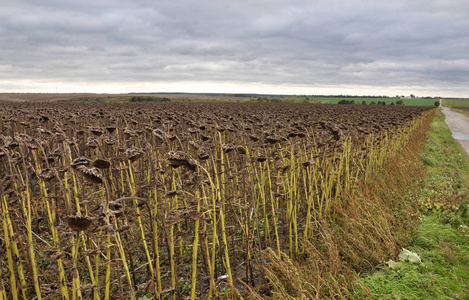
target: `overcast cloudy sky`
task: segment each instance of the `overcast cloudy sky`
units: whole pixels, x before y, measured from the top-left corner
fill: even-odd
[[[61,0],[3,0],[0,12],[0,92],[109,92],[114,93],[137,92],[243,92],[301,94],[317,94],[390,95],[414,93],[418,96],[456,96],[469,97],[469,0],[453,0],[294,0],[272,1],[240,0],[232,1],[150,0],[108,1],[94,0],[67,1]]]

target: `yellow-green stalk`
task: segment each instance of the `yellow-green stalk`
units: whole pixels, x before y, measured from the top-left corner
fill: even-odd
[[[200,212],[200,194],[199,190],[196,191],[197,205],[197,219],[195,220],[194,235],[193,247],[192,256],[192,267],[191,296],[191,300],[195,300],[196,294],[196,286],[197,264],[198,245],[199,241],[199,231],[200,217],[198,216]]]
[[[7,206],[7,202],[5,197],[3,197],[2,205],[3,217],[2,224],[3,222],[4,239],[7,257],[8,267],[10,274],[10,279],[11,293],[13,300],[17,300],[19,295],[18,296],[17,281],[15,275],[14,263],[13,256],[11,249],[10,235],[9,232],[6,219],[8,218]]]
[[[275,204],[276,204],[275,198],[273,192],[273,188],[269,164],[267,164],[267,172],[269,184],[270,195],[271,205],[271,209],[273,220],[273,224],[276,241],[277,254],[280,255],[280,241],[278,231],[278,222],[277,217]],[[279,170],[278,175],[281,174]]]
[[[221,232],[224,249],[225,259],[225,267],[227,272],[228,278],[228,283],[231,287],[233,284],[233,278],[231,273],[231,269],[229,253],[227,239],[226,235],[225,218],[225,205],[224,184],[225,183],[224,176],[225,171],[224,162],[224,158],[223,151],[220,151],[221,165],[221,183],[218,179],[218,175],[216,178],[218,198],[222,200],[220,212],[220,218],[221,228],[222,232]],[[220,142],[222,142],[221,134],[219,132]]]
[[[127,261],[123,247],[120,237],[119,232],[116,232],[114,237],[118,250],[119,254],[121,258],[121,262],[123,266],[127,280],[128,284],[128,289],[130,293],[131,300],[135,300],[136,298],[129,269],[128,266]],[[114,224],[116,228],[117,226],[116,221],[114,221]]]
[[[140,210],[137,204],[137,200],[133,200],[134,207],[137,217],[137,221],[139,228],[143,248],[146,255],[147,261],[149,264],[150,271],[152,275],[154,274],[154,270],[151,257],[147,246],[146,241],[144,230],[140,214]],[[136,193],[134,175],[132,164],[129,160],[128,162],[128,182],[131,195],[135,195]]]
[[[26,219],[26,227],[28,239],[27,238],[28,243],[29,257],[31,262],[31,266],[33,274],[33,281],[36,293],[36,296],[38,300],[42,299],[37,268],[36,263],[34,245],[32,235],[32,219],[31,202],[30,191],[28,186],[24,192],[26,201],[23,201],[23,209],[25,213]]]

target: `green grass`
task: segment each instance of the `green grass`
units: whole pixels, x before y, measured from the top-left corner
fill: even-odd
[[[385,263],[374,273],[361,279],[355,292],[358,299],[367,289],[374,298],[383,299],[469,299],[469,169],[469,159],[456,141],[451,138],[451,134],[444,121],[444,116],[439,112],[432,122],[426,145],[426,153],[421,156],[425,167],[427,176],[422,188],[414,198],[421,209],[421,220],[418,230],[413,233],[411,245],[405,248],[418,254],[422,260],[422,264],[414,264],[407,262],[401,262],[394,268],[389,268]]]
[[[469,109],[468,111],[469,105],[469,99],[444,99],[443,102],[444,105],[451,108],[452,110],[465,115],[468,116],[469,116]]]
[[[444,99],[443,101],[443,105],[450,107],[469,107],[469,99]]]
[[[469,173],[469,166],[468,159],[466,154],[457,141],[452,138],[452,134],[444,121],[445,116],[439,112],[433,121],[432,121],[430,130],[428,134],[427,145],[427,149],[426,153],[437,161],[438,165],[432,168],[427,169],[428,178],[431,178],[443,172],[446,173],[461,172],[467,174]],[[466,183],[469,183],[469,179],[465,178]]]
[[[412,98],[408,99],[403,99],[405,105],[414,106],[434,106],[435,102],[439,100],[438,99],[434,99],[416,98]]]
[[[384,102],[388,105],[395,104],[400,100],[404,101],[404,105],[413,106],[433,106],[436,100],[437,99],[427,99],[417,98],[403,99],[397,98],[375,97],[351,97],[329,96],[308,97],[302,96],[296,96],[292,97],[272,97],[280,102],[291,103],[300,103],[304,102],[313,103],[336,104],[342,100],[354,100],[356,104],[362,104],[364,100],[369,106],[372,102],[376,104],[379,102]],[[124,95],[122,96],[112,96],[90,97],[83,97],[72,99],[72,101],[89,102],[129,102],[134,95]],[[208,95],[206,99],[199,98],[195,99],[187,98],[179,98],[171,99],[171,101],[178,102],[232,102],[232,101],[215,98],[210,98]],[[253,102],[257,102],[255,98],[251,98]],[[157,97],[165,97],[162,95],[158,95]]]
[[[457,228],[446,221],[448,217],[441,213],[434,213],[423,216],[418,232],[413,236],[413,244],[408,249],[420,255],[422,263],[401,262],[393,269],[384,267],[385,271],[380,271],[362,280],[376,298],[385,299],[469,299],[469,247],[468,228],[469,218],[465,217],[465,224]]]
[[[364,100],[368,106],[372,102],[376,103],[381,102],[385,102],[387,106],[392,103],[396,103],[400,100],[404,101],[404,105],[413,106],[433,106],[437,99],[431,99],[415,98],[403,99],[392,97],[391,98],[387,97],[351,97],[329,96],[320,96],[316,97],[312,96],[311,97],[307,97],[309,102],[318,103],[336,104],[342,100],[354,100],[356,104],[362,104]],[[300,97],[299,96],[295,98],[297,102],[301,102],[307,99],[304,96]]]

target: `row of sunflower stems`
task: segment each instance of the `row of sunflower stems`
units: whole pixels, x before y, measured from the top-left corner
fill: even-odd
[[[257,254],[266,247],[273,247],[277,253],[286,252],[292,259],[300,255],[305,241],[313,238],[316,221],[334,216],[333,208],[340,199],[341,193],[350,189],[357,180],[369,181],[379,170],[388,156],[397,154],[419,126],[423,118],[418,118],[402,130],[371,137],[361,145],[354,145],[350,138],[328,156],[319,149],[308,150],[304,144],[292,142],[281,152],[277,162],[282,164],[283,168],[276,168],[274,160],[258,161],[250,159],[255,154],[271,154],[274,149],[245,148],[245,155],[225,153],[221,147],[229,138],[222,133],[218,133],[219,146],[213,158],[200,165],[198,173],[206,178],[194,191],[165,197],[155,184],[145,198],[149,211],[143,212],[136,197],[138,185],[142,180],[150,186],[155,179],[164,185],[164,194],[181,186],[183,173],[180,169],[172,169],[170,179],[156,172],[164,166],[158,159],[158,151],[150,151],[151,166],[129,161],[121,163],[119,172],[108,172],[96,194],[106,203],[105,212],[109,210],[109,201],[114,194],[128,193],[133,199],[131,209],[137,218],[131,223],[124,217],[124,226],[134,226],[145,258],[137,263],[147,266],[153,292],[158,300],[169,295],[173,300],[181,297],[180,277],[183,272],[177,262],[186,260],[184,249],[190,245],[190,299],[196,299],[201,278],[208,278],[208,299],[219,297],[220,274],[226,274],[226,286],[234,290],[233,263],[244,266],[245,280],[252,285],[262,277],[262,257]],[[96,242],[91,233],[79,232],[69,235],[68,244],[58,230],[57,203],[48,193],[48,183],[39,179],[40,198],[51,237],[51,244],[56,260],[61,299],[84,299],[82,279],[90,286],[92,299],[114,299],[117,295],[137,299],[136,267],[132,252],[118,230],[99,229]],[[43,242],[33,237],[32,220],[38,218],[40,206],[32,205],[29,177],[23,178],[22,166],[10,164],[10,169],[22,179],[15,185],[15,193],[21,201],[26,235],[26,246],[22,241],[20,231],[12,224],[7,196],[2,197],[2,222],[9,276],[7,280],[0,274],[0,299],[7,299],[6,283],[10,287],[12,299],[26,299],[32,294],[42,300],[35,244]],[[75,172],[65,172],[58,188],[63,196],[69,214],[73,211],[89,215],[89,206],[81,201],[86,190]],[[171,221],[169,215],[187,209],[195,215],[192,219]],[[72,158],[72,150],[64,143],[63,165],[69,165]],[[68,248],[72,259],[72,270],[67,274],[63,259],[68,255]],[[33,150],[36,169],[41,171],[40,152]],[[106,214],[106,221],[116,229],[120,228],[116,217],[110,220]],[[149,233],[142,216],[150,217],[152,232]],[[359,156],[362,148],[367,150],[367,156]],[[172,144],[170,149],[177,149],[177,144]],[[250,144],[242,138],[239,143]],[[192,236],[183,235],[188,231],[192,232]],[[100,268],[104,265],[104,277]]]

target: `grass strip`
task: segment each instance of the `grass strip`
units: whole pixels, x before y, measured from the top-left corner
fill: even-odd
[[[362,278],[357,284],[355,295],[358,299],[362,295],[370,295],[374,298],[383,299],[469,299],[469,160],[457,142],[451,137],[451,133],[444,122],[444,115],[439,112],[432,121],[426,144],[426,151],[421,157],[425,166],[426,176],[423,187],[417,194],[415,199],[419,205],[421,213],[419,228],[412,235],[412,242],[407,249],[418,254],[423,263],[398,262],[393,268],[385,264],[378,267],[377,271],[370,275]]]

